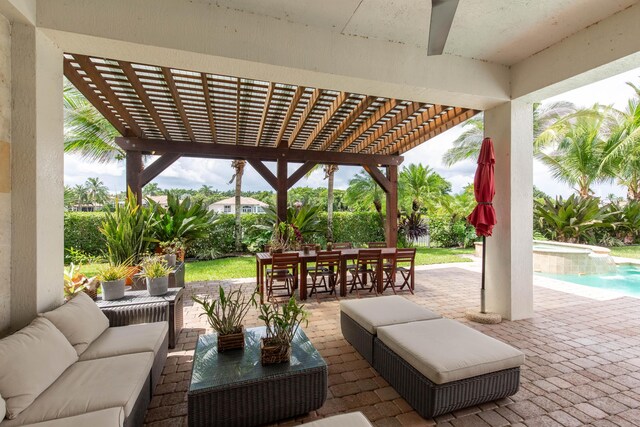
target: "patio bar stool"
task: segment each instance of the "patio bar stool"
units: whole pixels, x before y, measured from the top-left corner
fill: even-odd
[[[395,295],[396,291],[396,283],[397,261],[397,253],[395,250],[394,252],[382,255],[383,261],[382,271],[384,275],[383,278],[384,288],[383,286],[383,291],[390,287]]]
[[[402,278],[402,282],[398,288],[398,290],[402,290],[406,287],[412,295],[414,293],[415,273],[415,264],[416,248],[399,248],[396,253],[396,269],[400,274]],[[396,292],[396,285],[391,288]]]
[[[377,279],[382,273],[382,251],[379,249],[359,249],[356,263],[352,266],[347,266],[348,270],[352,275],[350,293],[355,291],[358,297],[360,296],[359,291],[364,290],[373,291],[377,297]],[[369,279],[371,284],[368,288],[365,282],[365,278]]]
[[[311,279],[311,289],[309,293],[309,297],[315,294],[317,302],[319,302],[319,293],[327,293],[334,296],[337,299],[336,287],[339,280],[340,274],[339,270],[341,261],[341,255],[340,251],[322,251],[317,254],[315,269],[309,271]],[[321,292],[320,288],[324,289]]]
[[[386,242],[368,242],[367,244],[368,248],[379,249],[386,248],[387,246]]]
[[[293,253],[274,253],[272,260],[272,268],[268,269],[266,273],[267,277],[267,300],[270,300],[274,295],[274,290],[286,290],[286,296],[291,296],[294,290],[297,286],[297,279],[299,260],[299,254],[295,252]]]

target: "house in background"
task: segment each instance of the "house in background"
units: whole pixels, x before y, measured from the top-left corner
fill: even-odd
[[[268,207],[268,204],[250,197],[241,197],[241,213],[265,213],[264,208]],[[209,206],[209,210],[218,213],[223,213],[230,214],[235,213],[235,197],[224,199],[214,203]]]
[[[157,203],[164,208],[168,208],[168,199],[167,195],[159,195],[157,196],[147,196],[148,198],[156,203]],[[144,205],[148,204],[146,198],[144,198],[142,203]]]

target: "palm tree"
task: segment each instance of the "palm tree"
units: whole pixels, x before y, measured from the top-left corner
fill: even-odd
[[[88,204],[89,200],[88,193],[86,186],[85,186],[81,184],[76,184],[73,188],[72,190],[74,194],[74,201],[76,205]]]
[[[593,194],[592,185],[610,180],[611,172],[607,164],[607,154],[611,152],[612,142],[610,138],[612,126],[611,119],[611,108],[595,105],[594,107],[576,112],[559,120],[549,128],[549,132],[555,135],[548,140],[555,145],[555,149],[548,153],[544,150],[537,152],[536,157],[548,166],[554,178],[569,185],[573,186],[581,197],[589,197]]]
[[[451,189],[451,184],[441,176],[428,166],[424,166],[421,164],[410,164],[402,169],[399,175],[399,185],[400,199],[404,206],[412,206],[412,210],[418,211],[422,207],[433,208],[436,201],[440,199],[442,195],[447,194]]]
[[[100,179],[96,177],[97,178],[88,178],[86,182],[84,187],[87,192],[87,199],[89,203],[96,204],[105,204],[109,200],[109,196],[108,187],[106,187]]]
[[[468,159],[477,159],[484,136],[484,122],[483,115],[481,113],[465,122],[463,132],[453,143],[453,147],[448,150],[443,156],[443,163],[449,167],[456,163]],[[538,150],[545,146],[549,140],[553,138],[553,132],[549,131],[550,126],[563,117],[571,114],[575,114],[576,108],[574,104],[566,101],[559,101],[548,104],[543,104],[537,103],[533,105],[533,127],[534,149]]]
[[[353,207],[357,210],[363,210],[368,211],[374,208],[382,219],[382,211],[383,205],[382,201],[383,191],[373,179],[365,172],[359,172],[349,182],[345,197],[345,200],[348,205]]]
[[[114,143],[115,137],[120,136],[118,132],[72,84],[65,79],[63,96],[64,112],[64,150],[68,153],[77,153],[87,160],[107,163],[124,159],[125,155],[124,151]]]
[[[338,165],[323,164],[322,166],[325,177],[323,178],[327,180],[327,226],[326,237],[327,241],[332,242],[333,240],[333,214],[335,197],[334,194],[334,175],[339,169]],[[317,164],[307,173],[307,177],[321,166]]]
[[[163,190],[161,189],[157,183],[147,183],[143,188],[143,192],[145,196],[156,196],[162,194]]]
[[[228,184],[230,184],[235,180],[235,248],[237,252],[242,252],[242,238],[241,215],[242,210],[241,201],[242,178],[246,161],[244,160],[234,160],[231,165],[235,172]]]

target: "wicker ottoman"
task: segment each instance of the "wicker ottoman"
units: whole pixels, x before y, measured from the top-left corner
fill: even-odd
[[[441,318],[441,316],[401,296],[394,295],[374,298],[341,301],[340,305],[341,315],[341,330],[344,337],[369,363],[373,364],[373,346],[377,328],[383,326],[392,325],[416,321],[428,320]]]
[[[513,347],[450,319],[437,319],[378,328],[374,346],[374,367],[419,414],[426,418],[430,418],[459,409],[516,394],[519,386],[520,367],[524,362],[524,354]]]

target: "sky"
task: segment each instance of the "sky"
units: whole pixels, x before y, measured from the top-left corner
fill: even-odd
[[[161,188],[198,188],[205,184],[219,190],[232,190],[235,186],[229,182],[233,174],[230,161],[225,160],[186,158],[177,161],[154,180]],[[459,125],[433,138],[404,154],[405,159],[403,165],[414,163],[421,163],[429,166],[450,182],[454,192],[458,192],[473,181],[476,164],[471,161],[460,162],[449,168],[442,164],[442,156],[451,147],[453,142],[462,132],[463,125]],[[589,107],[596,103],[611,105],[619,109],[624,109],[627,101],[635,92],[625,84],[630,81],[640,84],[640,68],[565,93],[548,99],[543,102],[552,102],[560,100],[570,101],[580,107]],[[125,187],[125,167],[124,162],[106,165],[84,161],[77,156],[65,154],[64,183],[71,186],[84,183],[88,177],[99,177],[112,193],[123,191]],[[547,194],[567,196],[574,191],[568,186],[557,182],[551,177],[547,168],[534,159],[533,184]],[[243,189],[250,191],[271,190],[268,184],[247,164],[243,178]],[[335,177],[335,188],[346,189],[351,178],[362,169],[358,167],[341,166]],[[613,183],[597,185],[594,189],[596,196],[605,197],[612,193],[618,196],[625,196],[627,190]],[[309,178],[300,180],[296,186],[325,187],[324,175],[321,170],[316,170]],[[275,174],[275,163],[266,162],[266,164]],[[290,174],[295,168],[299,165],[290,165]]]

